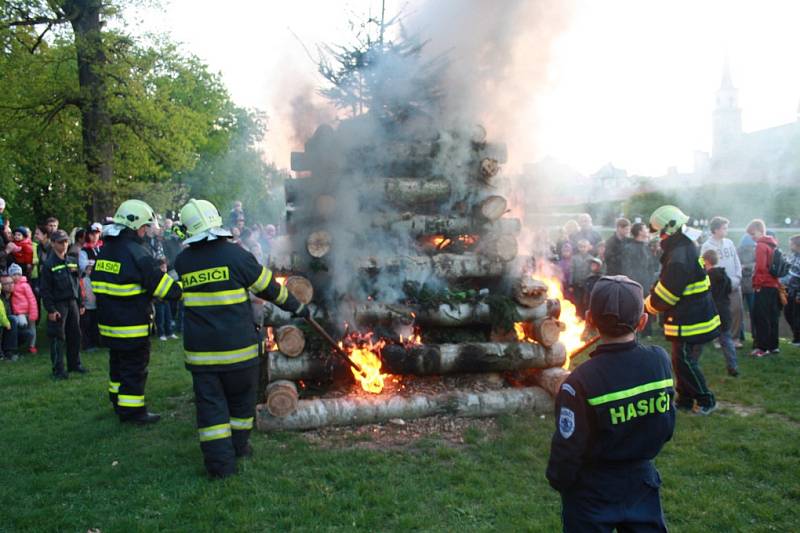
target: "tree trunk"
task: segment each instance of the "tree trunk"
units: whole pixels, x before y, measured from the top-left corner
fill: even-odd
[[[445,280],[458,280],[466,278],[476,278],[499,277],[506,274],[506,262],[476,254],[455,254],[441,253],[432,257],[422,256],[403,256],[356,258],[356,264],[358,268],[369,271],[382,270],[404,272],[409,279],[418,279],[427,275],[433,275]]]
[[[110,190],[113,172],[113,152],[112,123],[107,101],[106,88],[103,71],[107,61],[101,30],[102,26],[100,15],[103,5],[102,0],[65,0],[62,7],[66,13],[73,15],[70,20],[74,34],[78,68],[78,80],[81,96],[80,110],[83,145],[83,157],[89,179],[89,194],[91,199],[87,209],[88,220],[98,220],[113,213],[113,208]]]
[[[508,202],[504,197],[497,195],[493,195],[484,199],[478,204],[477,209],[479,216],[480,216],[488,221],[494,221],[499,219],[508,211]]]
[[[490,258],[497,259],[504,262],[509,262],[516,258],[518,251],[517,239],[512,235],[491,235],[480,241],[477,251],[482,254]]]
[[[375,187],[382,187],[387,200],[395,205],[412,207],[418,204],[429,204],[448,200],[451,192],[450,184],[447,180],[441,179],[391,178],[376,183]]]
[[[417,394],[412,396],[388,395],[352,396],[339,398],[300,400],[295,411],[286,417],[280,418],[272,416],[264,406],[257,406],[257,428],[262,431],[287,430],[305,430],[328,426],[367,424],[385,422],[393,418],[412,419],[445,414],[464,417],[488,417],[508,413],[525,412],[539,414],[552,413],[553,399],[540,387],[527,387],[476,392],[459,391],[430,395]]]
[[[537,344],[512,342],[514,343],[477,343],[416,345],[409,348],[399,345],[388,345],[382,349],[383,371],[395,374],[430,375],[493,372],[534,368],[545,368],[563,365],[566,360],[566,352],[562,344],[558,343],[549,349]],[[269,381],[281,380],[349,379],[344,371],[349,367],[337,359],[320,357],[306,353],[294,358],[288,358],[279,352],[269,352],[268,357]]]
[[[286,280],[285,285],[290,293],[299,301],[304,304],[308,304],[312,301],[314,293],[314,289],[310,281],[301,276],[295,275],[293,276],[289,276]]]
[[[374,217],[371,223],[372,227],[381,228],[401,234],[406,234],[414,238],[436,235],[453,238],[462,235],[482,235],[489,234],[504,235],[504,234],[517,236],[521,230],[521,220],[514,218],[501,218],[489,222],[470,217],[439,215],[418,215],[407,213],[397,217],[390,217],[384,216]]]
[[[323,230],[311,232],[306,240],[306,248],[309,254],[310,255],[315,258],[321,258],[325,256],[330,252],[332,240],[330,233]]]
[[[423,308],[415,306],[407,306],[370,301],[355,303],[351,311],[357,324],[368,324],[398,322],[409,324],[414,323],[426,326],[451,327],[478,325],[488,325],[492,323],[492,311],[489,305],[485,303],[442,304],[434,308]],[[556,300],[549,300],[534,308],[518,306],[517,311],[522,322],[531,322],[554,315],[556,309],[560,309]]]

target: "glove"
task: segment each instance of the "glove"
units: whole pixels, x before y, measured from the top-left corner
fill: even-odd
[[[26,328],[28,324],[27,316],[23,314],[19,315],[15,315],[18,327],[22,328]]]
[[[299,307],[292,313],[293,317],[306,319],[310,318],[310,310],[306,305],[301,303]]]

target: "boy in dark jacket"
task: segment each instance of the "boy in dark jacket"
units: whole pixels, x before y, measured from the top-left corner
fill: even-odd
[[[736,351],[731,329],[731,318],[730,297],[732,290],[732,284],[723,267],[717,266],[719,262],[718,253],[713,249],[709,249],[702,256],[710,282],[712,297],[717,308],[721,323],[720,330],[719,342],[724,354],[728,374],[734,377],[739,376]]]

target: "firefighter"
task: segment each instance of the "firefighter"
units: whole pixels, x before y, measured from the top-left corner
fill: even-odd
[[[62,230],[56,230],[51,235],[51,250],[42,264],[41,273],[41,296],[47,315],[47,330],[51,343],[52,370],[54,379],[66,379],[68,375],[63,366],[64,347],[66,343],[67,371],[84,374],[88,371],[82,366],[80,355],[80,334],[79,317],[84,311],[80,295],[78,279],[78,262],[76,257],[68,254],[69,236]]]
[[[685,225],[690,218],[674,205],[664,205],[655,210],[650,219],[651,229],[660,235],[660,245],[663,251],[661,259],[661,272],[658,281],[645,301],[646,310],[651,314],[664,313],[664,335],[671,342],[672,362],[676,380],[676,407],[680,410],[707,416],[716,409],[716,402],[713,394],[709,389],[699,365],[699,360],[704,344],[719,336],[721,322],[712,298],[709,279],[695,242],[700,232]]]
[[[143,425],[157,422],[161,417],[147,411],[145,399],[145,391],[150,353],[151,300],[155,298],[166,299],[180,299],[181,288],[168,274],[162,272],[158,262],[145,248],[143,239],[149,226],[157,224],[153,210],[146,202],[133,199],[122,202],[113,217],[113,223],[103,227],[104,244],[97,258],[91,277],[92,285],[97,301],[98,328],[104,343],[109,349],[109,398],[121,421]]]
[[[643,291],[640,285],[624,276],[604,276],[597,281],[591,293],[587,320],[601,335],[601,343],[588,360],[576,368],[561,386],[556,398],[556,422],[546,474],[551,486],[561,493],[563,530],[567,532],[606,531],[666,531],[659,493],[660,477],[652,461],[672,435],[675,423],[675,412],[672,402],[674,391],[669,358],[665,350],[657,346],[644,346],[636,343],[636,332],[644,329],[648,316],[644,313]]]
[[[271,270],[260,265],[252,254],[228,240],[233,235],[222,227],[222,220],[215,206],[208,201],[191,199],[180,211],[180,220],[188,237],[185,241],[189,246],[180,253],[175,262],[175,269],[183,286],[185,365],[192,374],[196,405],[198,434],[207,472],[213,478],[222,478],[235,473],[236,459],[253,453],[247,439],[253,426],[257,387],[260,344],[248,291],[259,298],[269,300],[297,316],[308,317],[308,310],[274,279]]]

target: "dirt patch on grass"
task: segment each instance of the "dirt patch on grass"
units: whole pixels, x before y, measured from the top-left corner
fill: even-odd
[[[760,407],[743,405],[731,402],[723,401],[717,401],[719,408],[731,411],[738,416],[744,417],[755,416],[764,416],[774,418],[784,423],[797,428],[800,427],[800,423],[782,414],[774,413],[767,413],[764,409]]]
[[[371,424],[355,427],[331,427],[305,432],[301,435],[308,441],[326,448],[355,448],[379,450],[407,449],[428,441],[453,447],[459,447],[480,442],[494,438],[500,432],[496,418],[460,418],[449,416],[435,416],[426,418],[412,420],[394,419],[390,422],[379,424]]]

